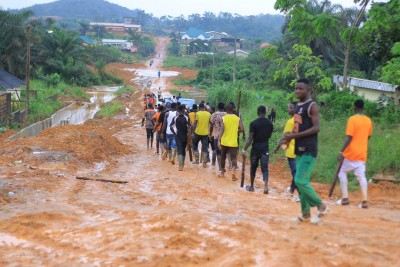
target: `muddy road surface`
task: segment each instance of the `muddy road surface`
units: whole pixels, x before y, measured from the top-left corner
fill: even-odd
[[[145,131],[140,125],[143,109],[141,103],[142,90],[131,95],[122,97],[118,100],[128,108],[128,117],[124,119],[94,119],[83,125],[54,127],[43,131],[39,136],[6,142],[7,132],[0,135],[0,266],[399,266],[400,258],[400,209],[399,187],[388,183],[370,184],[370,208],[365,210],[357,208],[360,192],[352,192],[350,206],[342,207],[334,205],[335,201],[327,199],[327,185],[313,184],[330,207],[330,212],[318,225],[293,223],[291,219],[300,214],[300,205],[285,191],[291,180],[284,157],[270,165],[270,195],[262,194],[261,173],[257,174],[256,192],[250,193],[239,187],[239,182],[231,181],[229,171],[224,179],[217,177],[215,166],[193,165],[186,159],[184,172],[178,172],[178,166],[162,160],[155,150],[146,148]],[[128,182],[124,183],[101,182],[94,179]],[[77,180],[76,176],[89,178],[94,180]],[[128,78],[128,72],[123,70],[127,66],[119,66]]]

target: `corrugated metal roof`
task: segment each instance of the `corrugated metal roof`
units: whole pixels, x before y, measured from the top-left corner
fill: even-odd
[[[90,45],[94,45],[94,41],[85,36],[79,36],[80,39],[85,43]]]
[[[391,92],[395,92],[395,90],[396,86],[389,84],[376,81],[361,79],[352,77],[348,77],[348,85],[351,86],[370,89],[381,91]],[[343,83],[343,76],[338,75],[334,75],[333,77],[333,81],[335,84],[339,84]]]
[[[25,82],[5,71],[1,69],[0,70],[0,87],[4,87],[6,89],[10,89],[20,87],[26,84],[25,83]]]

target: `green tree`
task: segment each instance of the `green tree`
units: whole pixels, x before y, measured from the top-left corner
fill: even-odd
[[[331,88],[332,84],[331,79],[325,75],[321,67],[322,61],[320,57],[314,56],[312,54],[312,50],[308,47],[304,45],[295,44],[290,52],[284,57],[278,56],[278,48],[273,46],[267,48],[264,53],[267,58],[274,61],[277,66],[274,73],[274,80],[278,80],[278,79],[291,81],[291,86],[293,86],[296,80],[300,78],[306,78],[310,80],[313,93],[315,94],[322,90],[327,90]]]
[[[26,46],[26,42],[25,27],[27,26],[29,17],[33,14],[29,11],[23,11],[22,13],[14,14],[6,11],[0,10],[0,68],[3,68],[7,71],[23,79],[25,72]]]
[[[275,9],[285,12],[291,18],[288,24],[288,29],[299,38],[305,44],[309,45],[311,41],[318,39],[327,41],[327,44],[340,54],[340,58],[343,62],[343,71],[344,81],[343,86],[347,88],[347,79],[351,54],[356,50],[355,44],[359,37],[359,28],[365,17],[365,12],[370,0],[354,0],[359,5],[359,9],[338,10],[334,9],[329,12],[322,11],[316,14],[309,13],[309,6],[319,2],[316,0],[309,1],[305,0],[277,0],[275,4]],[[323,0],[321,6],[331,5],[329,0]]]
[[[77,33],[55,28],[53,28],[52,33],[44,34],[41,44],[36,48],[39,52],[37,56],[39,62],[37,62],[43,66],[43,71],[45,75],[55,73],[59,73],[63,79],[65,81],[69,83],[76,83],[80,85],[87,85],[90,74],[86,66],[86,62],[88,62],[89,57],[84,48],[81,41],[77,37]]]
[[[152,55],[155,51],[155,43],[151,38],[147,36],[143,36],[140,41],[138,45],[138,54],[145,57]]]
[[[362,39],[362,49],[365,55],[377,61],[381,64],[383,64],[392,58],[393,54],[388,53],[395,43],[400,41],[400,0],[391,0],[387,3],[373,3],[367,16],[368,20],[364,23],[363,32],[365,38]]]
[[[400,42],[396,42],[391,50],[391,52],[395,57],[386,63],[382,70],[382,75],[381,79],[386,82],[391,84],[400,86]],[[399,103],[398,88],[396,88],[395,97],[395,101],[396,113],[398,108]]]

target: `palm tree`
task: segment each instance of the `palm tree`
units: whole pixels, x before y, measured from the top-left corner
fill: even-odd
[[[55,28],[51,31],[44,35],[40,45],[38,47],[38,64],[42,63],[43,70],[44,74],[59,73],[64,80],[68,82],[77,81],[82,73],[78,73],[81,71],[87,72],[87,70],[83,63],[88,62],[89,58],[81,42],[78,38],[78,33]]]
[[[24,78],[25,69],[26,41],[25,28],[28,22],[29,17],[32,15],[32,11],[24,11],[17,14],[13,14],[9,12],[0,10],[0,68],[3,68],[7,71],[21,78]]]

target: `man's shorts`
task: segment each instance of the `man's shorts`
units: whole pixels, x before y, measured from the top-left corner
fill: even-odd
[[[172,134],[167,134],[166,137],[167,145],[167,149],[176,149],[176,145],[175,136]]]
[[[163,138],[161,138],[161,131],[157,131],[156,136],[156,141],[157,139],[160,143],[164,143],[165,141],[165,137]]]

